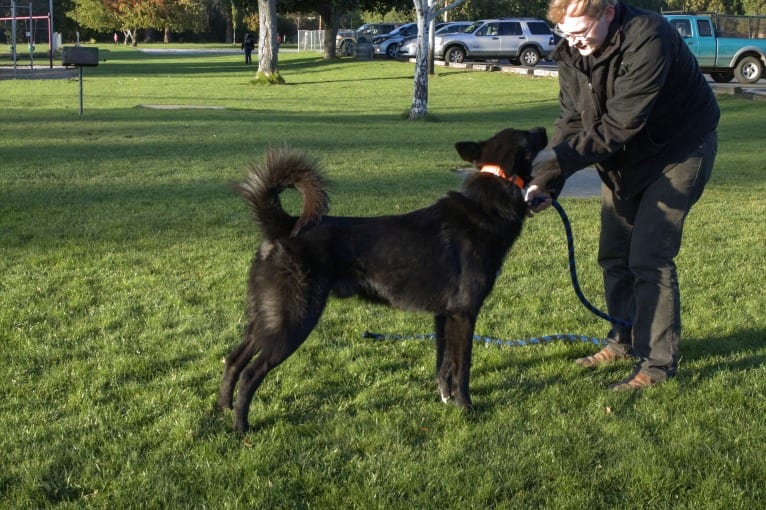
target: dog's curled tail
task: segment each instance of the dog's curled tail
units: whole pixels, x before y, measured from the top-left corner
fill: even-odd
[[[261,163],[251,165],[246,179],[236,187],[245,199],[253,213],[256,222],[267,239],[274,239],[297,235],[303,230],[317,223],[329,208],[329,200],[326,190],[327,183],[322,174],[320,166],[317,161],[303,152],[285,149],[270,149]],[[299,217],[290,216],[281,205],[279,194],[287,188],[293,188],[302,194],[303,207]]]

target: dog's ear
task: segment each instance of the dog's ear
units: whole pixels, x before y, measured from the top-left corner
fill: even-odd
[[[528,139],[529,143],[529,149],[535,153],[535,154],[544,148],[547,144],[548,140],[546,131],[544,127],[536,127],[529,130],[529,135]]]
[[[477,142],[463,141],[455,143],[455,147],[458,153],[463,160],[473,163],[480,159],[482,152],[484,142]]]

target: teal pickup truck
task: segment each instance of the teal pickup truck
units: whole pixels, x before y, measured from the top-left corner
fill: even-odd
[[[763,73],[766,66],[766,16],[740,16],[715,14],[663,13],[666,18],[674,25],[696,57],[703,72],[709,74],[714,81],[722,83],[728,82],[735,78],[739,83],[752,84],[765,77]]]

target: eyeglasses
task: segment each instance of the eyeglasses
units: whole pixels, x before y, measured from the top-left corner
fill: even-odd
[[[576,33],[572,33],[563,31],[557,23],[552,32],[560,37],[565,39],[570,42],[574,43],[578,40],[583,40],[587,38],[589,34],[604,15],[602,14],[592,22],[589,26],[582,30]]]

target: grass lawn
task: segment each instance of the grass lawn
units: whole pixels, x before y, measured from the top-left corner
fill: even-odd
[[[434,379],[434,348],[425,341],[364,341],[364,330],[403,334],[431,332],[431,318],[352,300],[333,301],[305,346],[266,379],[250,409],[251,432],[242,438],[231,434],[231,414],[213,410],[225,355],[238,342],[242,330],[246,270],[259,240],[245,207],[229,188],[268,147],[291,145],[319,157],[332,181],[333,215],[382,215],[420,208],[460,184],[455,141],[484,139],[503,127],[551,126],[558,109],[556,80],[438,68],[430,83],[429,110],[438,122],[403,121],[411,99],[413,64],[381,60],[324,62],[314,53],[283,53],[279,59],[286,86],[251,86],[256,70],[239,54],[150,54],[104,44],[99,67],[84,69],[84,115],[80,118],[77,80],[0,80],[3,113],[0,134],[0,508],[457,508],[760,508],[766,500],[766,354],[764,157],[766,103],[722,97],[719,156],[710,185],[688,219],[685,243],[678,260],[685,328],[679,377],[637,394],[611,394],[605,386],[629,373],[630,363],[587,371],[571,362],[596,348],[584,342],[556,342],[526,347],[475,348],[471,389],[477,412],[469,416],[439,402]],[[609,327],[579,305],[569,282],[564,233],[553,210],[530,219],[480,317],[477,333],[510,340],[563,332],[602,337]],[[583,292],[601,307],[600,273],[595,260],[598,199],[562,199],[574,226]],[[145,107],[183,105],[172,110]]]

